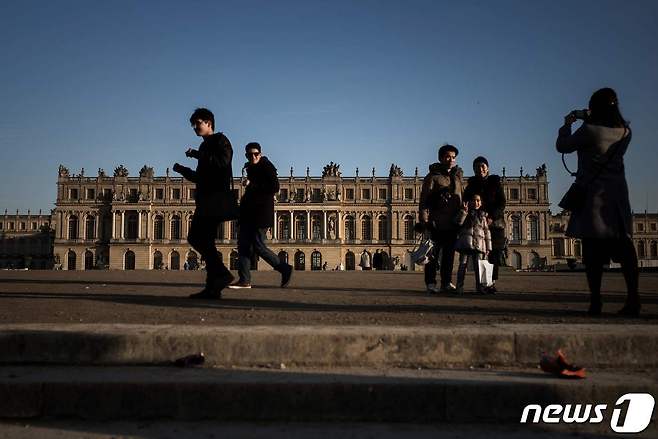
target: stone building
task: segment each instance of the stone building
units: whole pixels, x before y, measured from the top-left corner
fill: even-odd
[[[646,213],[633,214],[633,240],[638,256],[638,264],[641,268],[658,267],[658,213]],[[552,259],[554,264],[564,264],[574,266],[574,264],[582,263],[582,244],[580,240],[564,236],[569,219],[569,213],[564,211],[551,217],[550,220],[549,234],[552,245]]]
[[[276,195],[274,226],[268,234],[270,247],[298,270],[313,270],[341,268],[349,270],[359,269],[360,261],[368,259],[371,265],[378,260],[384,268],[412,267],[407,254],[414,244],[413,227],[418,218],[418,203],[424,174],[405,176],[399,167],[392,165],[387,176],[376,176],[375,169],[366,175],[343,176],[338,165],[332,162],[325,166],[321,176],[311,176],[307,167],[305,176],[295,176],[291,167],[289,176],[279,176],[281,191]],[[199,257],[185,240],[194,210],[194,184],[179,177],[155,176],[152,168],[144,166],[136,177],[130,177],[127,169],[119,165],[110,177],[100,168],[96,176],[73,175],[63,166],[59,167],[56,207],[53,211],[55,230],[54,256],[68,271],[98,268],[123,269],[182,269],[186,262],[194,267],[200,264]],[[503,169],[503,183],[508,200],[507,219],[510,247],[510,263],[516,268],[536,267],[551,262],[551,242],[549,238],[549,205],[546,167],[542,165],[534,175],[507,176]],[[216,246],[230,267],[235,268],[237,225],[228,221],[217,230]],[[235,178],[235,191],[242,192],[241,178]],[[254,261],[257,268],[271,269],[266,265]]]
[[[40,211],[35,215],[29,211],[25,214],[20,214],[17,210],[16,214],[8,214],[6,209],[4,213],[0,218],[0,269],[12,268],[17,269],[28,268],[33,269],[48,269],[53,267],[53,246],[54,232],[51,228],[51,214],[45,215]]]

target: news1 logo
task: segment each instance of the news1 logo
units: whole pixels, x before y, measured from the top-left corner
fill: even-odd
[[[520,423],[537,423],[541,422],[549,424],[565,423],[570,424],[574,423],[579,424],[587,423],[596,424],[605,421],[606,404],[553,404],[543,407],[537,404],[530,404],[525,407],[522,414]],[[610,421],[610,428],[617,433],[639,433],[646,429],[650,422],[655,404],[653,396],[647,393],[629,393],[620,397],[615,403]]]

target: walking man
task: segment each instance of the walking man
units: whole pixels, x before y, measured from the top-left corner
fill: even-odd
[[[215,133],[215,122],[213,113],[209,110],[204,108],[197,108],[189,119],[196,135],[204,139],[197,150],[190,148],[185,152],[186,156],[197,160],[196,171],[178,163],[174,164],[173,170],[192,182],[196,183],[195,203],[196,207],[188,235],[188,241],[193,248],[198,251],[206,262],[207,275],[204,289],[189,297],[195,299],[220,299],[222,290],[235,279],[230,272],[222,262],[215,246],[215,239],[218,226],[222,220],[222,212],[216,212],[217,201],[219,197],[230,195],[232,176],[232,147],[230,142],[224,134],[220,132]]]
[[[274,196],[279,190],[279,185],[276,168],[267,158],[261,154],[261,144],[253,142],[245,146],[247,162],[245,166],[247,178],[245,190],[240,205],[240,226],[238,240],[238,266],[239,280],[230,285],[229,288],[236,289],[251,288],[250,271],[252,252],[261,257],[271,266],[281,274],[281,288],[285,287],[289,284],[292,272],[292,266],[281,261],[278,256],[267,247],[265,242],[267,229],[273,226],[274,208]]]

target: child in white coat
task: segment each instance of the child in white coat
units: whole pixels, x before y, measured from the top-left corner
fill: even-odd
[[[472,261],[472,265],[475,276],[476,292],[485,294],[486,290],[481,283],[479,268],[479,261],[488,255],[492,248],[491,237],[487,222],[487,215],[485,211],[481,209],[482,202],[480,195],[474,194],[468,202],[465,202],[456,219],[460,227],[455,248],[459,254],[459,267],[457,277],[457,293],[462,295],[465,275],[469,260]]]

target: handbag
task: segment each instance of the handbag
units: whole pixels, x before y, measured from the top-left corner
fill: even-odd
[[[203,198],[201,203],[197,202],[195,213],[195,215],[214,218],[222,222],[227,221],[235,220],[239,218],[239,208],[237,196],[237,192],[234,188],[233,182],[233,178],[231,178],[231,190],[228,192],[214,192]]]
[[[434,244],[432,240],[428,237],[424,235],[420,235],[417,241],[415,246],[410,255],[412,262],[419,265],[425,265],[431,260],[434,248]]]
[[[478,263],[479,277],[481,285],[487,287],[493,285],[493,270],[494,266],[488,260],[478,259]]]

